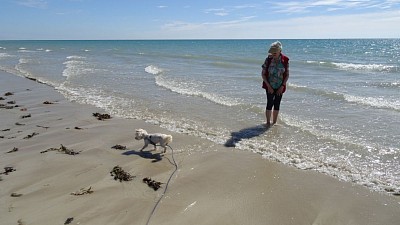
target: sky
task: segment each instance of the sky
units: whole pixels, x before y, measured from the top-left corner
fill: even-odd
[[[277,0],[273,1],[267,0],[147,0],[0,0],[0,40],[111,40],[127,39],[131,40],[142,39],[298,39],[373,38],[400,38],[400,0],[311,0],[297,1]]]

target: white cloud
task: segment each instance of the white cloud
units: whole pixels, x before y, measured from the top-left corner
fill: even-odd
[[[400,4],[400,0],[388,0],[384,1],[380,0],[372,0],[368,1],[360,0],[311,0],[307,1],[300,1],[278,2],[273,2],[269,3],[272,4],[274,9],[278,12],[283,13],[291,13],[289,14],[298,13],[307,13],[317,9],[323,11],[334,11],[350,9],[355,9],[359,10],[366,9],[383,9],[398,8]]]
[[[226,9],[222,8],[213,8],[211,9],[207,9],[206,8],[205,13],[209,14],[207,13],[211,13],[218,16],[225,16],[229,15],[228,11]]]
[[[20,5],[33,8],[38,8],[43,9],[47,7],[47,2],[43,0],[16,0],[15,2]]]
[[[280,20],[254,21],[252,17],[246,17],[236,20],[216,22],[194,23],[190,23],[182,21],[166,24],[160,32],[159,37],[164,38],[169,38],[173,36],[176,38],[257,38],[265,39],[288,38],[387,38],[396,38],[400,37],[400,29],[395,29],[400,23],[400,10],[388,11],[376,13],[347,15],[325,16],[310,16],[298,18],[287,18]]]

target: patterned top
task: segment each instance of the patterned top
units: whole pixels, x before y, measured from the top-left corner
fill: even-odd
[[[268,81],[272,88],[276,90],[277,89],[282,85],[284,76],[283,76],[285,72],[285,68],[283,64],[280,56],[278,61],[272,59],[268,69],[268,75],[269,73],[268,80]]]

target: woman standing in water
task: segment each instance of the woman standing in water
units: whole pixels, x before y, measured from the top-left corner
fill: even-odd
[[[280,107],[280,104],[283,94],[286,90],[286,84],[289,77],[289,58],[282,53],[282,44],[278,41],[271,43],[268,53],[268,56],[262,66],[262,70],[263,88],[266,89],[267,99],[267,103],[265,115],[266,117],[266,126],[271,126],[271,114],[272,116],[272,122],[274,125],[277,121]]]

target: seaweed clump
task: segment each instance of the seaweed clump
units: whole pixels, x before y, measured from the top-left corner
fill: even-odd
[[[119,150],[126,150],[126,146],[123,146],[118,144],[116,145],[111,147],[111,148]]]
[[[135,176],[133,176],[127,172],[123,170],[120,166],[115,166],[111,172],[110,173],[114,178],[114,180],[119,180],[120,182],[124,181],[128,181],[133,180],[134,177],[135,179]]]
[[[93,113],[93,116],[97,118],[99,120],[111,119],[111,116],[108,114],[103,114],[99,113],[95,112],[97,113]]]
[[[153,188],[154,191],[156,191],[160,188],[162,183],[151,179],[152,178],[147,177],[145,178],[143,178],[143,182],[147,184],[149,187]]]
[[[81,152],[74,151],[76,150],[69,149],[64,146],[63,147],[62,143],[60,148],[50,148],[44,151],[39,152],[41,153],[45,153],[51,151],[56,151],[64,153],[68,155],[76,155],[80,153]]]

